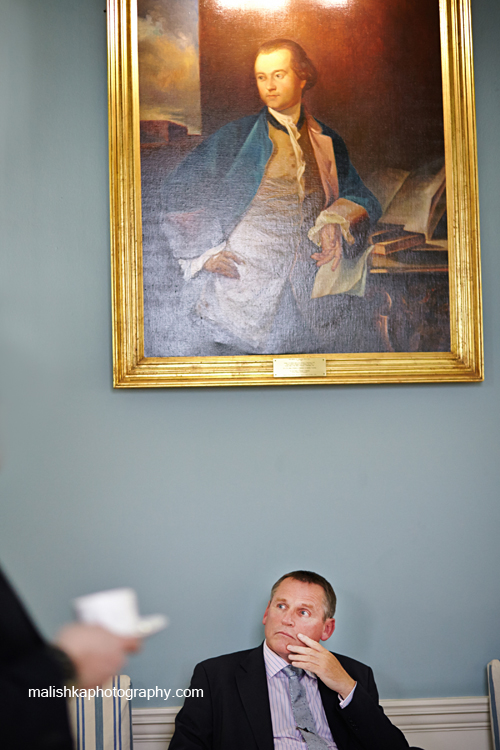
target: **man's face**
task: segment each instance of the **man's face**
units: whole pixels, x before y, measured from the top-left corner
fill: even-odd
[[[304,645],[296,636],[300,633],[308,636],[316,641],[327,640],[333,632],[335,627],[335,621],[332,617],[325,619],[324,600],[324,593],[321,585],[304,583],[287,577],[279,586],[272,599],[266,609],[263,620],[267,645],[276,653],[284,659],[289,660],[287,645]]]
[[[287,49],[279,49],[268,54],[259,54],[255,62],[255,75],[260,96],[263,102],[270,107],[281,112],[301,102],[302,92],[306,82],[298,78],[291,66],[291,52]]]

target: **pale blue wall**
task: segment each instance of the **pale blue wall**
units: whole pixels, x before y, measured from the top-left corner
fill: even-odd
[[[1,351],[3,380],[0,557],[48,636],[70,616],[69,600],[76,595],[127,583],[139,589],[143,612],[165,611],[171,615],[171,628],[152,639],[128,667],[137,687],[184,687],[197,660],[223,652],[252,646],[262,637],[259,622],[270,583],[288,568],[312,567],[332,579],[339,593],[338,629],[330,645],[374,665],[383,697],[415,697],[483,694],[485,662],[500,655],[499,545],[500,338],[498,280],[500,276],[499,3],[473,0],[474,12],[483,263],[486,377],[484,384],[458,385],[114,391],[111,386],[111,357],[105,20],[102,0],[0,0],[0,64],[2,319]]]

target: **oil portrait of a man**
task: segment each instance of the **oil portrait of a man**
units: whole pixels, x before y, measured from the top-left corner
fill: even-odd
[[[406,349],[439,350],[448,346],[446,241],[439,232],[445,222],[445,175],[442,156],[442,112],[434,112],[431,129],[436,139],[417,162],[418,142],[401,154],[377,159],[370,148],[380,130],[380,122],[355,113],[347,134],[357,149],[355,164],[338,125],[317,114],[318,99],[310,101],[317,84],[337,74],[320,63],[312,36],[300,30],[324,0],[290,1],[296,12],[292,19],[250,14],[254,35],[243,40],[245,69],[236,50],[227,74],[227,97],[214,101],[212,88],[224,92],[224,70],[217,66],[212,27],[223,12],[215,0],[186,3],[183,15],[175,1],[139,2],[139,19],[149,35],[138,36],[143,99],[151,93],[151,81],[158,78],[159,62],[150,62],[159,38],[168,39],[187,57],[200,60],[199,125],[195,124],[192,81],[176,87],[170,75],[168,90],[182,100],[182,85],[191,104],[191,124],[185,127],[179,103],[168,116],[141,114],[143,220],[145,356],[180,357],[387,351],[397,338]],[[389,334],[377,316],[381,304],[391,294],[410,309],[413,328],[404,321]],[[418,224],[417,187],[424,196],[424,231]],[[377,269],[393,274],[392,286],[380,287]],[[184,32],[200,16],[199,42]],[[419,320],[412,314],[415,306],[421,308]],[[295,35],[274,34],[295,29]],[[422,298],[428,310],[422,315]]]

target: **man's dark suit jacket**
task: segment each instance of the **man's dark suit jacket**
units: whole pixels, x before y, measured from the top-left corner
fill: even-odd
[[[169,750],[270,750],[274,748],[272,724],[263,651],[263,646],[257,648],[226,655],[204,661],[196,666],[191,683],[191,690],[203,689],[203,697],[188,697],[177,717],[175,731]],[[401,731],[393,726],[379,705],[378,693],[371,668],[349,657],[334,654],[348,673],[357,683],[352,702],[341,710],[337,693],[329,689],[318,678],[318,685],[329,726],[339,750],[407,750],[409,746]]]
[[[61,669],[53,652],[42,639],[15,593],[0,570],[0,746],[6,750],[73,750],[65,698],[40,698],[27,696],[29,688],[45,689],[52,685],[58,688],[62,686]]]

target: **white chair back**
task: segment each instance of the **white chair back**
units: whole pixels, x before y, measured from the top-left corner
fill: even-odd
[[[487,666],[487,671],[489,698],[491,725],[494,748],[494,750],[500,750],[500,733],[499,729],[500,721],[500,661],[496,659],[490,662]]]
[[[71,698],[68,702],[69,715],[74,737],[76,750],[133,750],[131,714],[131,702],[127,697],[127,691],[131,691],[131,679],[126,675],[116,675],[99,689],[95,697],[85,697]]]

